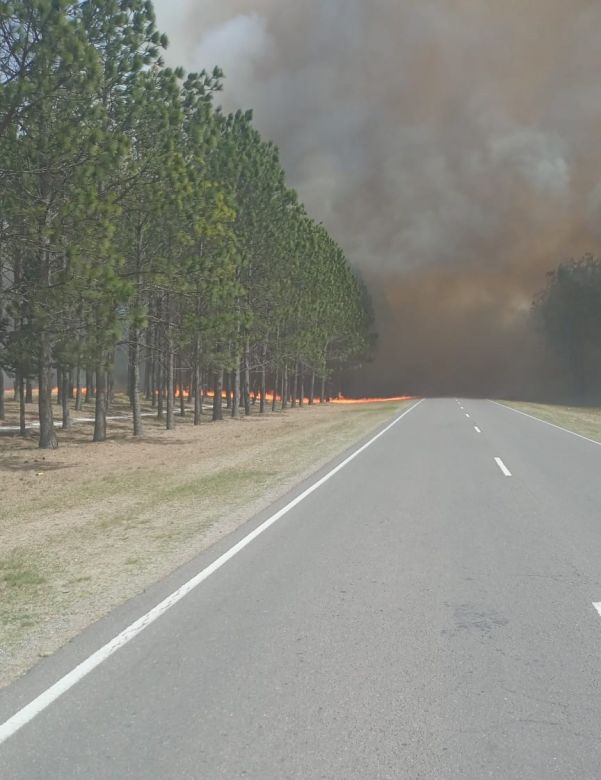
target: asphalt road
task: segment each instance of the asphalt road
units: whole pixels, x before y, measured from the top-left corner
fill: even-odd
[[[489,402],[448,399],[425,401],[143,631],[0,745],[0,775],[3,779],[94,778],[310,778],[503,778],[601,778],[601,617],[592,603],[601,601],[601,447]],[[264,520],[266,515],[89,631],[0,695],[1,723],[106,641]]]

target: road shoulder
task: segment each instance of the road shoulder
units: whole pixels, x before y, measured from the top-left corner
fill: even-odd
[[[167,447],[171,467],[156,473],[156,459],[148,458],[144,469],[135,468],[131,482],[119,473],[129,453],[121,452],[113,461],[113,472],[100,467],[90,490],[67,498],[67,509],[58,502],[41,513],[36,504],[43,490],[32,491],[3,526],[0,541],[0,586],[2,593],[0,652],[3,661],[0,682],[5,685],[96,621],[207,551],[279,500],[324,465],[388,421],[408,404],[384,404],[371,407],[336,407],[297,410],[263,421],[231,421],[214,426],[207,425],[196,438],[182,426],[174,435],[163,437],[153,445],[158,453]],[[63,449],[56,462],[68,465],[74,454]],[[31,517],[26,514],[27,500],[31,506]],[[45,501],[59,498],[51,493]]]

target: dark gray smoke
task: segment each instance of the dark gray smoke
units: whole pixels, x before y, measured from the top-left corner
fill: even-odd
[[[556,391],[562,383],[527,324],[531,299],[545,283],[545,272],[567,256],[596,250],[601,224],[601,48],[598,44],[601,10],[598,0],[453,0],[157,0],[158,20],[172,41],[168,59],[191,69],[221,65],[227,73],[224,107],[253,107],[260,130],[279,145],[291,180],[314,215],[323,220],[368,281],[376,306],[380,343],[375,363],[355,378],[355,390],[375,393],[533,394]]]

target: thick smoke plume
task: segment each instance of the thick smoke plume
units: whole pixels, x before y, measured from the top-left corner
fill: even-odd
[[[291,180],[312,213],[326,224],[365,276],[374,297],[380,342],[375,362],[355,377],[355,390],[374,393],[548,394],[560,392],[561,380],[527,322],[532,298],[545,284],[545,272],[566,257],[597,249],[601,227],[601,49],[598,44],[601,10],[598,0],[453,0],[160,0],[157,19],[172,41],[167,59],[194,70],[219,64],[227,73],[224,107],[254,107],[258,128],[279,145]]]

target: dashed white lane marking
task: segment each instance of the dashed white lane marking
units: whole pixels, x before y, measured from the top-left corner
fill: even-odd
[[[474,426],[475,431],[479,434],[483,433],[482,432],[481,429],[477,426]]]
[[[209,577],[296,506],[309,496],[384,435],[425,400],[423,398],[397,417],[387,426],[292,500],[178,589],[95,652],[25,706],[9,719],[0,725],[0,745],[9,738],[116,652],[138,635]]]
[[[495,457],[495,461],[503,473],[506,477],[511,477],[512,475],[508,468],[507,467],[504,463],[501,458],[497,457]]]
[[[462,406],[459,407],[461,408],[459,409],[464,410],[464,407]]]
[[[466,418],[470,418],[470,414],[466,413]]]

